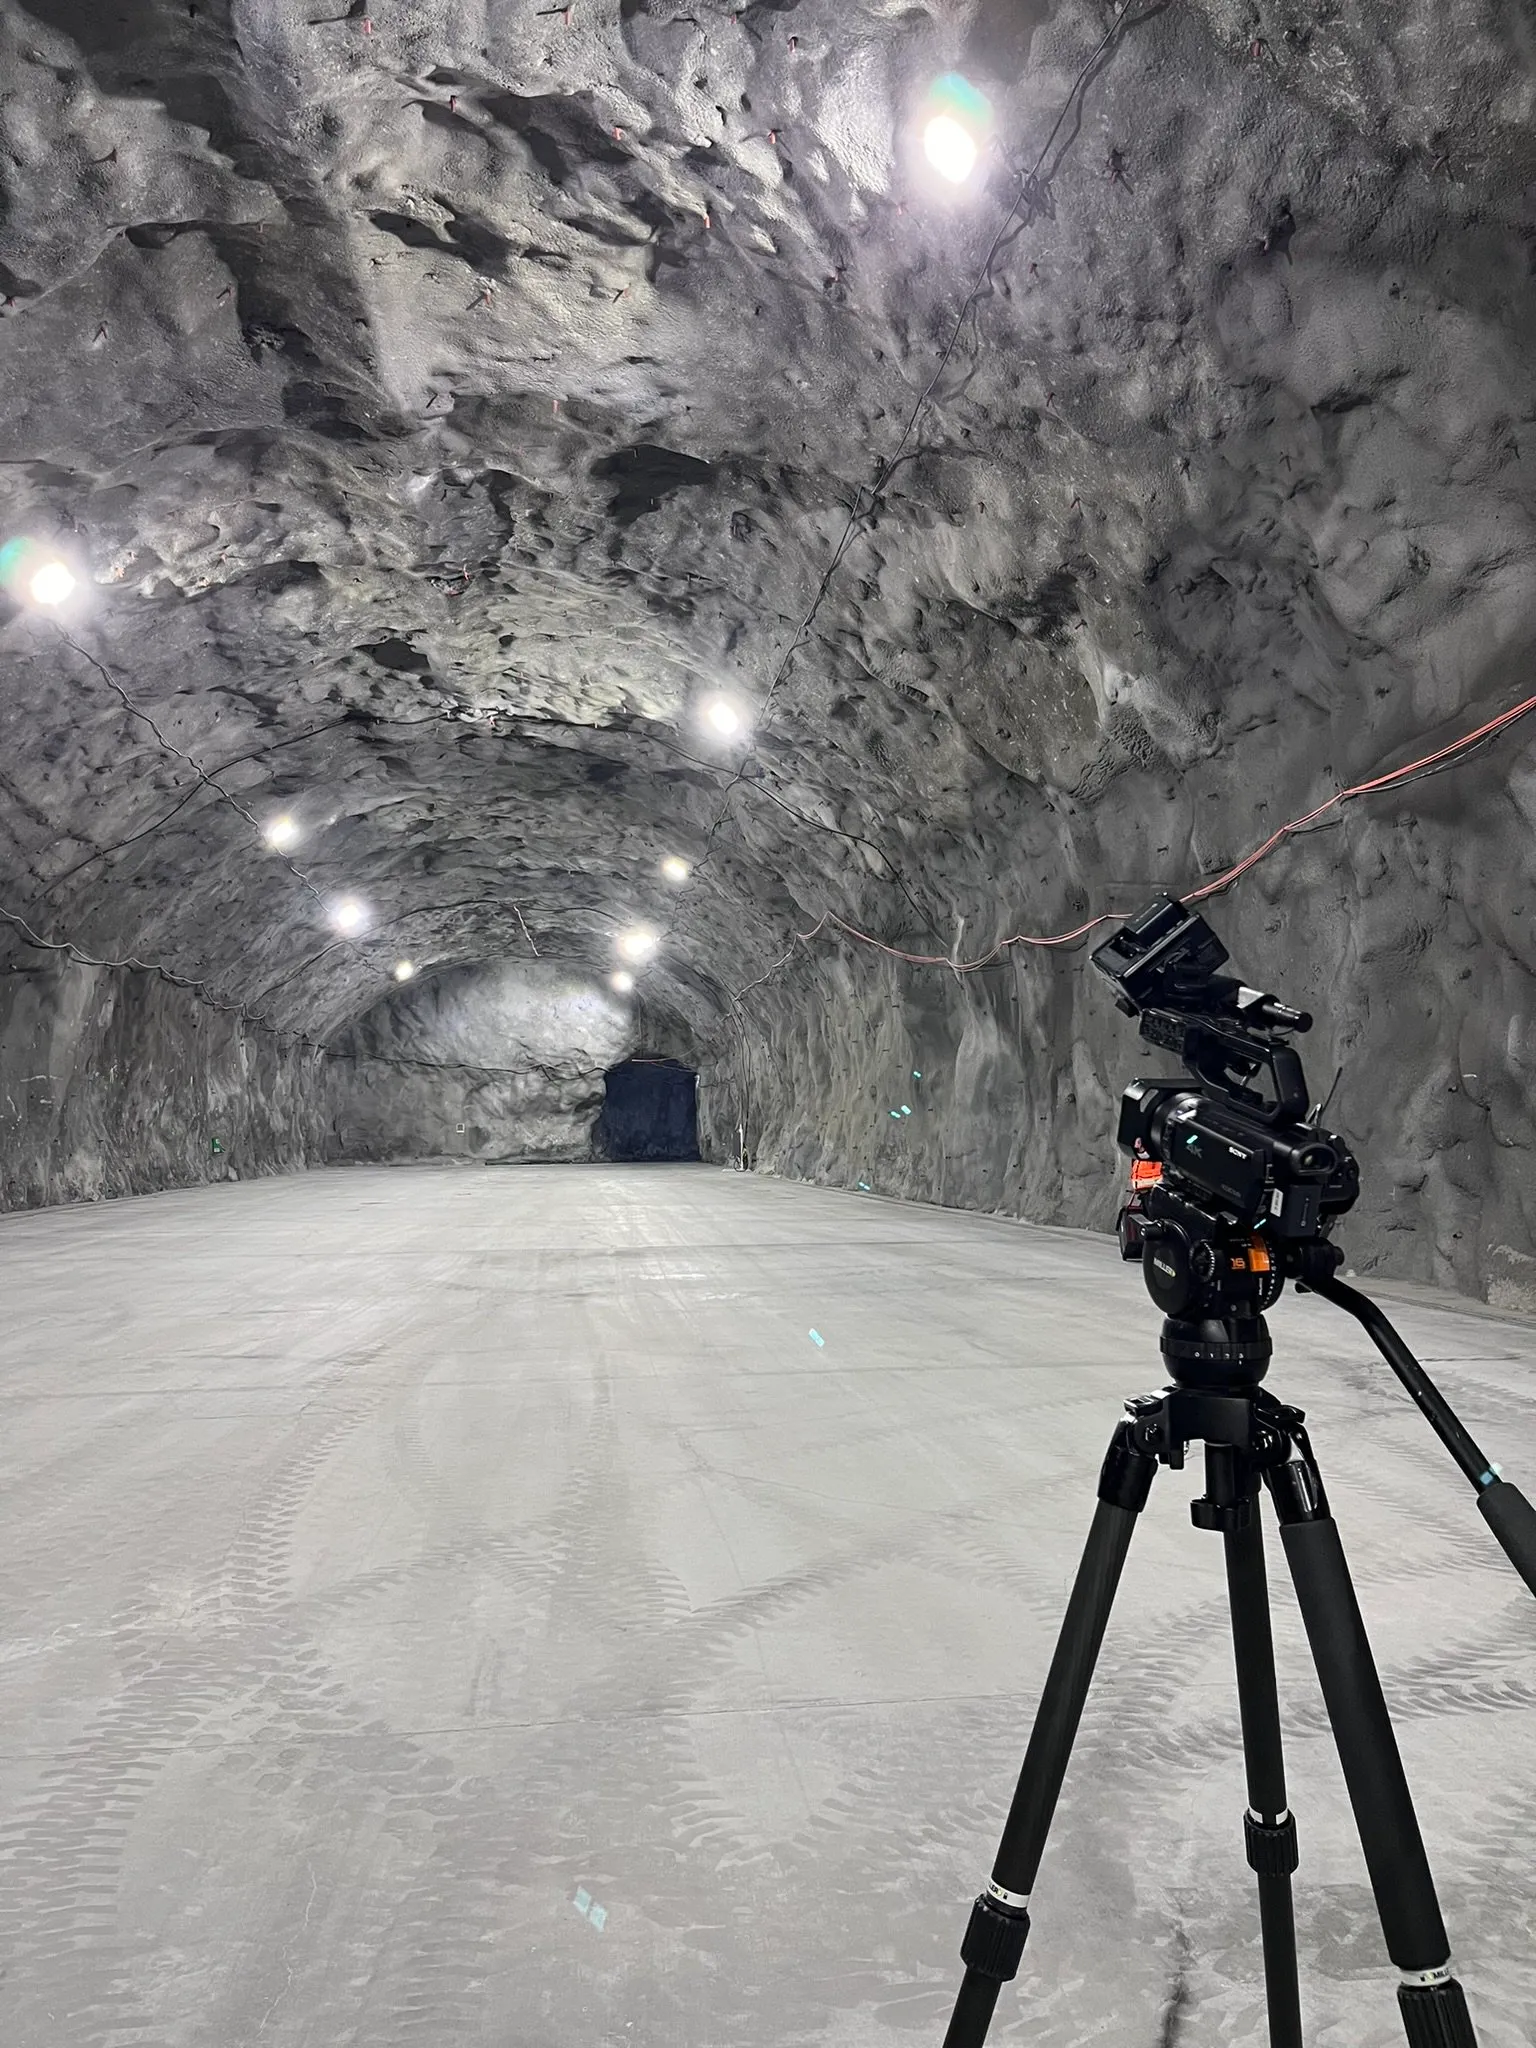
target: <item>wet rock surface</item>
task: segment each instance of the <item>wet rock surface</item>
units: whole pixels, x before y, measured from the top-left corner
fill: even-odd
[[[761,1167],[1044,1218],[1104,1222],[1114,1205],[1113,1097],[1143,1059],[1076,952],[1016,951],[972,976],[904,964],[815,925],[829,910],[901,952],[962,960],[1215,875],[1335,790],[1422,756],[1524,695],[1531,671],[1536,52],[1517,0],[1338,5],[1210,0],[1139,8],[1071,111],[942,368],[943,351],[1011,200],[1113,12],[1102,4],[752,5],[302,7],[283,0],[31,0],[3,16],[0,524],[64,546],[88,581],[58,623],[18,608],[0,623],[0,796],[7,911],[97,957],[157,960],[333,1048],[385,995],[398,952],[429,972],[510,959],[605,971],[615,929],[642,918],[667,933],[644,1002],[702,1071],[701,1134],[724,1157],[744,1120]],[[1531,1249],[1536,760],[1522,726],[1448,773],[1362,802],[1271,856],[1215,913],[1244,972],[1319,1012],[1309,1064],[1364,1162],[1367,1192],[1346,1233],[1352,1263],[1536,1305]],[[923,93],[956,66],[993,96],[1003,154],[960,196],[936,192],[916,149]],[[467,1096],[375,1092],[412,1129],[477,1121]],[[758,717],[751,750],[700,735],[700,700],[725,689]],[[853,508],[858,531],[771,703],[764,699]],[[249,1069],[255,1120],[288,1129],[278,1043]],[[336,941],[325,911],[339,890],[367,897],[368,932]],[[306,835],[286,860],[261,848],[256,827],[289,810]],[[145,1173],[180,1172],[189,1137],[145,1142]],[[880,468],[934,372],[938,381],[894,472]],[[668,851],[697,864],[680,895],[657,877]]]

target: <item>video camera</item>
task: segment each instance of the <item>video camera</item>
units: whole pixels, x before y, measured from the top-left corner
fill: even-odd
[[[1211,926],[1176,899],[1161,897],[1092,953],[1092,964],[1116,987],[1118,1008],[1138,1019],[1141,1038],[1180,1056],[1187,1076],[1133,1081],[1123,1095],[1117,1142],[1133,1158],[1132,1191],[1116,1225],[1124,1259],[1141,1261],[1150,1295],[1167,1315],[1184,1319],[1257,1316],[1277,1298],[1286,1279],[1330,1278],[1343,1257],[1326,1239],[1334,1222],[1354,1205],[1359,1191],[1358,1164],[1340,1137],[1321,1128],[1290,1035],[1310,1030],[1311,1017],[1218,971],[1230,956]]]

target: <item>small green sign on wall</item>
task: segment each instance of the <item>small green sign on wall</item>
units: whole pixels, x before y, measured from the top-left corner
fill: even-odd
[[[211,1153],[216,1156],[222,1154],[224,1149],[222,1141],[218,1136],[211,1137]]]

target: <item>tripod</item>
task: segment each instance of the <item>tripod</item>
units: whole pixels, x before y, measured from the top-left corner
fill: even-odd
[[[1349,1572],[1301,1412],[1260,1387],[1273,1351],[1262,1315],[1229,1315],[1194,1321],[1165,1317],[1161,1347],[1173,1384],[1127,1403],[1101,1470],[1096,1509],[990,1880],[975,1903],[962,1947],[965,1974],[943,2048],[982,2048],[1003,1983],[1016,1976],[1029,1930],[1029,1901],[1130,1542],[1159,1465],[1181,1470],[1189,1442],[1204,1443],[1206,1492],[1191,1505],[1194,1525],[1223,1535],[1247,1782],[1246,1849],[1258,1886],[1271,2048],[1303,2048],[1291,1879],[1298,1863],[1296,1826],[1287,1804],[1259,1500],[1262,1486],[1269,1491],[1340,1759],[1390,1957],[1400,1970],[1399,2003],[1410,2048],[1477,2048],[1462,1988],[1451,1973],[1449,1945],[1412,1801]],[[1479,1508],[1532,1590],[1536,1593],[1536,1514],[1517,1489],[1501,1481],[1376,1304],[1319,1270],[1308,1286],[1358,1318],[1479,1491]]]

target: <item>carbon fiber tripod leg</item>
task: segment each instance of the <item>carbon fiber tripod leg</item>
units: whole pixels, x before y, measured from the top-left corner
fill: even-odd
[[[1267,1582],[1258,1499],[1250,1499],[1251,1513],[1244,1526],[1224,1531],[1228,1583],[1248,1793],[1245,1833],[1248,1862],[1257,1875],[1271,2048],[1303,2048],[1291,1877],[1298,1860],[1295,1820],[1287,1806]]]
[[[1029,1928],[1028,1904],[1136,1521],[1147,1499],[1158,1462],[1134,1448],[1130,1423],[1119,1424],[1101,1472],[1096,1511],[1042,1695],[1018,1785],[987,1890],[976,1899],[962,1948],[965,1974],[943,2048],[982,2048],[1003,1983],[1016,1976]]]
[[[1449,1944],[1406,1778],[1341,1543],[1304,1431],[1294,1436],[1301,1458],[1266,1472],[1281,1523],[1281,1533],[1340,1758],[1389,1953],[1403,1975],[1397,1996],[1410,2048],[1477,2048],[1462,1987],[1451,1973]]]

